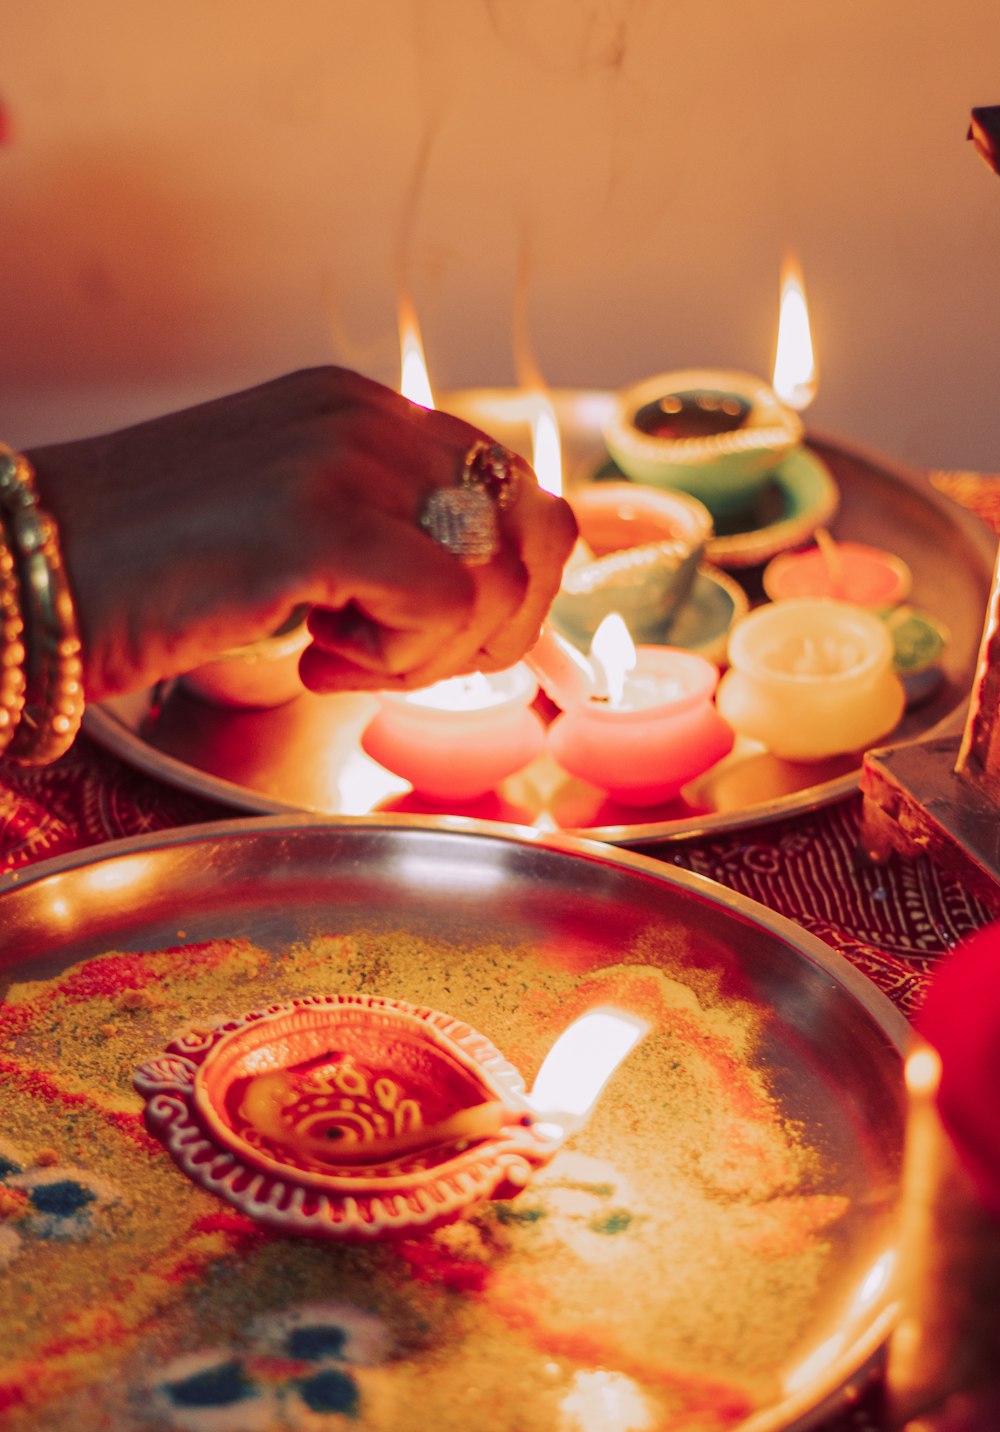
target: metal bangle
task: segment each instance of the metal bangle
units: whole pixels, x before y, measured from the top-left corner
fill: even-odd
[[[84,707],[81,648],[73,599],[62,561],[56,522],[39,505],[33,470],[25,457],[0,444],[0,506],[19,579],[26,646],[26,691],[20,720],[7,749],[10,758],[24,766],[47,765],[68,750],[80,728]]]
[[[24,627],[21,608],[20,586],[13,554],[7,541],[5,529],[0,521],[0,755],[9,747],[20,720],[25,702],[25,649],[23,639]]]

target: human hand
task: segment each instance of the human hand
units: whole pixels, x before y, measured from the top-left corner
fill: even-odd
[[[519,480],[516,500],[499,515],[500,549],[482,566],[468,567],[422,530],[417,519],[434,489],[454,487],[470,446],[484,435],[454,416],[417,407],[392,390],[345,369],[316,368],[104,436],[30,451],[42,502],[59,526],[83,642],[84,684],[88,699],[98,699],[195,668],[226,649],[264,638],[285,622],[296,607],[308,604],[313,641],[300,658],[302,681],[317,692],[347,689],[411,689],[457,673],[508,667],[530,647],[559,585],[577,527],[567,504],[540,490],[528,465],[511,456]]]

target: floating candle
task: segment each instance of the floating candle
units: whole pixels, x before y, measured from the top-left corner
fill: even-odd
[[[378,693],[379,710],[362,735],[362,749],[382,766],[409,781],[416,792],[437,800],[463,802],[476,799],[534,759],[544,747],[544,730],[540,717],[530,708],[539,685],[523,663],[504,671],[487,676],[480,673],[454,678],[411,693]]]
[[[622,805],[642,808],[675,799],[685,784],[720,760],[733,747],[733,733],[711,701],[718,681],[718,669],[703,657],[676,648],[644,646],[635,649],[630,642],[625,664],[632,663],[631,669],[610,669],[607,695],[592,697],[555,719],[548,731],[548,748],[553,757],[566,771],[604,790]],[[596,633],[592,653],[606,670],[612,666],[606,655],[601,659],[602,635],[612,629],[609,618]]]
[[[824,530],[816,532],[816,546],[803,551],[784,553],[774,558],[765,569],[763,583],[766,594],[773,602],[793,598],[831,598],[870,608],[893,606],[903,601],[909,593],[912,581],[910,569],[903,560],[891,553],[862,543],[834,541]]]
[[[716,701],[724,719],[738,732],[761,742],[775,755],[794,761],[813,761],[866,748],[893,728],[904,710],[904,688],[893,670],[893,644],[884,622],[864,609],[833,600],[791,599],[757,608],[733,627],[729,643],[730,668],[721,680]]]

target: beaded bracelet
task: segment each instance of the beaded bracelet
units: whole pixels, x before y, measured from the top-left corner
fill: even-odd
[[[25,457],[0,444],[0,510],[19,585],[26,651],[25,694],[20,719],[7,747],[8,755],[21,765],[43,765],[55,760],[68,749],[80,728],[84,707],[81,648],[73,601],[61,557],[57,527],[51,516],[39,507],[33,469]]]

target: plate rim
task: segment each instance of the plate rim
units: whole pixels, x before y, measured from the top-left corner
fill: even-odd
[[[581,857],[649,877],[725,908],[726,913],[765,929],[833,976],[877,1023],[898,1053],[903,1054],[911,1033],[910,1023],[881,989],[842,953],[792,919],[700,872],[688,870],[643,853],[561,831],[540,831],[535,828],[463,817],[440,817],[432,827],[421,816],[401,813],[348,816],[299,814],[259,815],[182,825],[82,847],[0,875],[0,900],[80,869],[169,848],[266,836],[287,837],[290,833],[400,831],[426,837],[464,837],[506,845],[539,847],[557,856]]]

